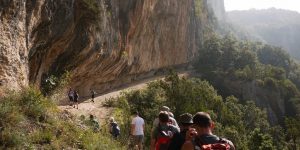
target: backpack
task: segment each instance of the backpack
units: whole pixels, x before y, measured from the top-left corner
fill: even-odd
[[[173,138],[173,133],[171,129],[171,125],[170,127],[169,124],[167,130],[162,130],[162,128],[160,124],[158,127],[158,131],[159,133],[157,137],[156,138],[156,145],[155,143],[156,150],[167,150],[171,141],[172,136]]]
[[[227,143],[218,143],[214,144],[210,144],[204,145],[201,146],[201,150],[230,150],[230,145]]]
[[[119,126],[115,123],[113,123],[111,124],[112,128],[112,135],[116,136],[120,135],[120,130]]]
[[[79,99],[79,95],[78,92],[75,92],[74,97],[75,100],[78,100]]]
[[[220,138],[219,142],[212,144],[202,144],[199,149],[199,146],[197,146],[196,145],[195,150],[230,150],[231,147],[229,143],[225,140],[221,138]]]

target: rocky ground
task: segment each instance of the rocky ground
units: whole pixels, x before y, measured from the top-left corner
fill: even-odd
[[[103,122],[109,118],[113,111],[113,108],[109,107],[104,107],[103,104],[104,103],[106,99],[113,98],[120,96],[121,92],[125,90],[127,91],[134,90],[142,89],[146,87],[148,82],[149,83],[158,80],[162,79],[165,77],[163,76],[157,76],[135,82],[122,87],[113,91],[111,91],[105,94],[97,96],[94,101],[96,102],[91,102],[91,99],[87,99],[80,103],[77,109],[70,106],[66,105],[59,106],[60,109],[67,111],[79,117],[79,116],[83,115],[87,117],[91,114],[95,115],[100,122]],[[192,71],[183,71],[179,73],[179,76],[190,76],[192,73]]]

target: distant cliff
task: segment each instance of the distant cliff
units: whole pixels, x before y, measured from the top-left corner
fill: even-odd
[[[278,9],[272,8],[273,9],[261,10],[235,11],[227,12],[229,21],[233,23],[236,27],[241,28],[249,34],[251,39],[259,40],[263,41],[269,44],[278,46],[282,47],[288,51],[291,55],[291,56],[295,58],[300,59],[300,42],[299,44],[300,38],[300,14],[296,12],[292,11]]]
[[[86,94],[89,88],[93,88],[103,91],[130,81],[140,75],[149,73],[162,68],[184,64],[193,60],[197,54],[197,50],[203,38],[203,31],[209,24],[209,18],[213,15],[208,12],[206,0],[121,0],[55,0],[51,1],[43,0],[39,1],[31,0],[1,0],[0,5],[0,62],[0,88],[16,89],[29,84],[41,85],[49,76],[53,75],[58,77],[68,70],[73,75],[71,85]],[[196,15],[196,10],[200,13],[200,15]]]
[[[214,14],[218,19],[220,21],[225,21],[226,19],[226,14],[225,9],[224,0],[208,0],[207,2],[209,7],[213,9],[212,10]]]

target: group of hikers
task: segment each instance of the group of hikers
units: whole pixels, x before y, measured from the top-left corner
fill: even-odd
[[[209,114],[205,112],[199,112],[194,115],[187,113],[185,113],[179,116],[179,122],[178,124],[173,114],[168,106],[162,106],[159,113],[157,118],[153,122],[151,133],[151,139],[150,150],[236,150],[232,142],[224,138],[221,138],[213,134],[214,124]],[[140,117],[139,112],[135,111],[131,122],[130,135],[130,143],[129,145],[130,149],[141,150],[143,149],[144,137],[145,123],[144,119]],[[114,118],[110,116],[109,123],[109,131],[113,138],[117,139],[120,134],[120,128]],[[78,102],[79,96],[78,91],[74,90],[70,88],[68,95],[70,101],[70,105],[74,107],[74,109],[76,104],[78,110]],[[95,119],[93,115],[90,115],[90,123],[95,126],[95,130],[99,130],[99,123]],[[90,88],[91,97],[91,101],[94,102],[96,92]]]
[[[78,108],[79,94],[77,90],[72,90],[74,89],[70,88],[67,95],[68,95],[69,100],[70,104],[68,104],[74,108],[76,108],[76,105],[78,110]],[[94,104],[94,100],[96,93],[94,90],[90,89],[91,96],[91,100]]]
[[[205,112],[198,112],[193,116],[187,112],[179,116],[179,125],[174,118],[173,114],[167,106],[163,106],[157,118],[154,120],[153,125],[151,132],[151,141],[150,150],[236,150],[232,142],[224,138],[221,138],[213,134],[212,132],[214,128],[214,123],[211,118],[209,114]],[[143,145],[145,124],[144,119],[140,117],[138,112],[134,112],[134,118],[132,119],[131,126],[132,145],[134,146],[134,149],[141,150],[143,149]]]
[[[78,108],[79,94],[77,90],[72,90],[74,89],[70,88],[67,95],[68,95],[69,100],[70,104],[68,104],[74,108],[77,106],[77,110]],[[110,128],[109,130],[113,137],[116,138],[120,135],[120,129],[117,123],[113,117],[110,117],[109,122],[110,120],[109,127]],[[93,127],[94,132],[95,131],[99,131],[100,130],[100,126],[98,121],[97,120],[94,115],[90,114],[89,119],[87,123],[89,126]],[[95,90],[91,89],[90,90],[91,98],[91,102],[95,103],[94,99],[96,95],[96,94]]]

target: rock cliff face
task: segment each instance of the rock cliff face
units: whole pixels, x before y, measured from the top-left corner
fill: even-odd
[[[208,0],[207,2],[210,9],[211,7],[212,11],[219,21],[225,21],[226,19],[226,14],[224,0]]]
[[[90,88],[96,88],[99,92],[129,82],[135,78],[162,68],[184,64],[193,60],[197,54],[197,48],[201,43],[203,30],[209,23],[208,18],[209,14],[206,8],[208,2],[201,0],[99,0],[2,0],[0,4],[0,59],[1,63],[0,70],[1,88],[7,87],[16,88],[31,83],[39,85],[51,75],[59,76],[68,70],[73,75],[71,85],[85,95]],[[195,14],[195,9],[201,10],[201,16]],[[195,3],[202,3],[196,6]]]
[[[28,83],[28,65],[27,67],[28,61],[27,56],[28,52],[26,38],[26,27],[25,29],[26,23],[25,2],[24,0],[16,1],[12,1],[14,2],[2,0],[0,3],[0,63],[0,87],[8,87],[13,89],[18,88],[21,86],[26,86]],[[1,96],[1,90],[0,93]]]

